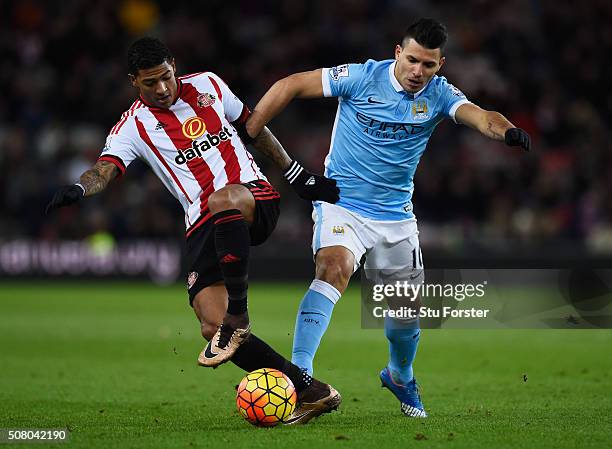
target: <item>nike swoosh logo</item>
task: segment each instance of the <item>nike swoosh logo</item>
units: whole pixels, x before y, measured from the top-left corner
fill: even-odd
[[[298,415],[293,415],[289,418],[288,418],[283,422],[286,424],[290,424],[297,421],[306,416],[309,414],[309,411],[306,411]]]
[[[383,102],[375,100],[371,97],[368,97],[368,103],[375,104],[384,104]]]
[[[210,345],[207,345],[204,353],[206,358],[212,359],[213,358],[217,356],[218,354],[213,353],[210,349]]]

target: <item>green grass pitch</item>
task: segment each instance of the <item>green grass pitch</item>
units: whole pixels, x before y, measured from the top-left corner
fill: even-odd
[[[182,286],[160,287],[143,283],[21,283],[4,281],[0,286],[0,428],[34,428],[69,427],[71,440],[54,447],[89,448],[345,448],[352,447],[385,448],[577,448],[610,447],[612,406],[612,331],[500,330],[424,330],[415,366],[430,419],[406,419],[400,414],[398,402],[378,382],[378,371],[386,364],[387,348],[382,330],[360,330],[358,289],[350,290],[339,303],[315,363],[316,375],[336,386],[345,398],[340,410],[301,427],[254,428],[241,418],[235,408],[234,387],[242,377],[241,371],[228,364],[214,370],[196,367],[196,358],[204,343]],[[290,353],[295,311],[307,283],[295,284],[252,284],[250,291],[250,309],[255,332],[287,357]]]

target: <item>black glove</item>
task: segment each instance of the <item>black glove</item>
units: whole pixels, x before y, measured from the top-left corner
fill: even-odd
[[[48,214],[52,211],[58,208],[70,205],[79,201],[84,197],[85,189],[79,184],[75,184],[73,185],[60,187],[55,193],[52,199],[46,207],[45,214]]]
[[[520,128],[510,128],[505,133],[504,138],[506,145],[511,146],[518,146],[522,147],[526,151],[530,151],[531,147],[531,140],[529,134]]]
[[[293,161],[290,166],[284,174],[284,176],[289,182],[300,197],[306,200],[314,201],[318,200],[330,203],[336,203],[339,199],[339,189],[336,185],[336,181],[322,176],[313,174],[305,170],[297,161]]]

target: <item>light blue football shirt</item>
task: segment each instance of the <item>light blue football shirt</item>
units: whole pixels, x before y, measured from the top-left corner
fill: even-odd
[[[434,76],[424,88],[414,94],[404,91],[394,75],[395,60],[374,61],[369,60],[362,64],[348,64],[322,70],[322,82],[324,95],[338,97],[339,104],[333,128],[330,149],[325,161],[325,175],[336,180],[340,191],[339,205],[366,217],[377,220],[402,220],[414,217],[412,210],[413,179],[419,160],[436,125],[448,117],[453,119],[458,106],[469,102],[464,94],[447,81],[444,77]]]

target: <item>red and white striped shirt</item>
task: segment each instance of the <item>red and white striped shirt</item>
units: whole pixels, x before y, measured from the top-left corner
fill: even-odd
[[[266,179],[241,140],[231,122],[244,122],[248,118],[249,110],[219,77],[209,71],[178,77],[178,97],[169,110],[146,105],[141,99],[135,101],[111,130],[106,140],[106,144],[99,159],[115,163],[122,175],[130,163],[137,158],[146,162],[171,193],[178,199],[185,211],[185,221],[188,235],[211,216],[207,206],[209,196],[226,185]]]

